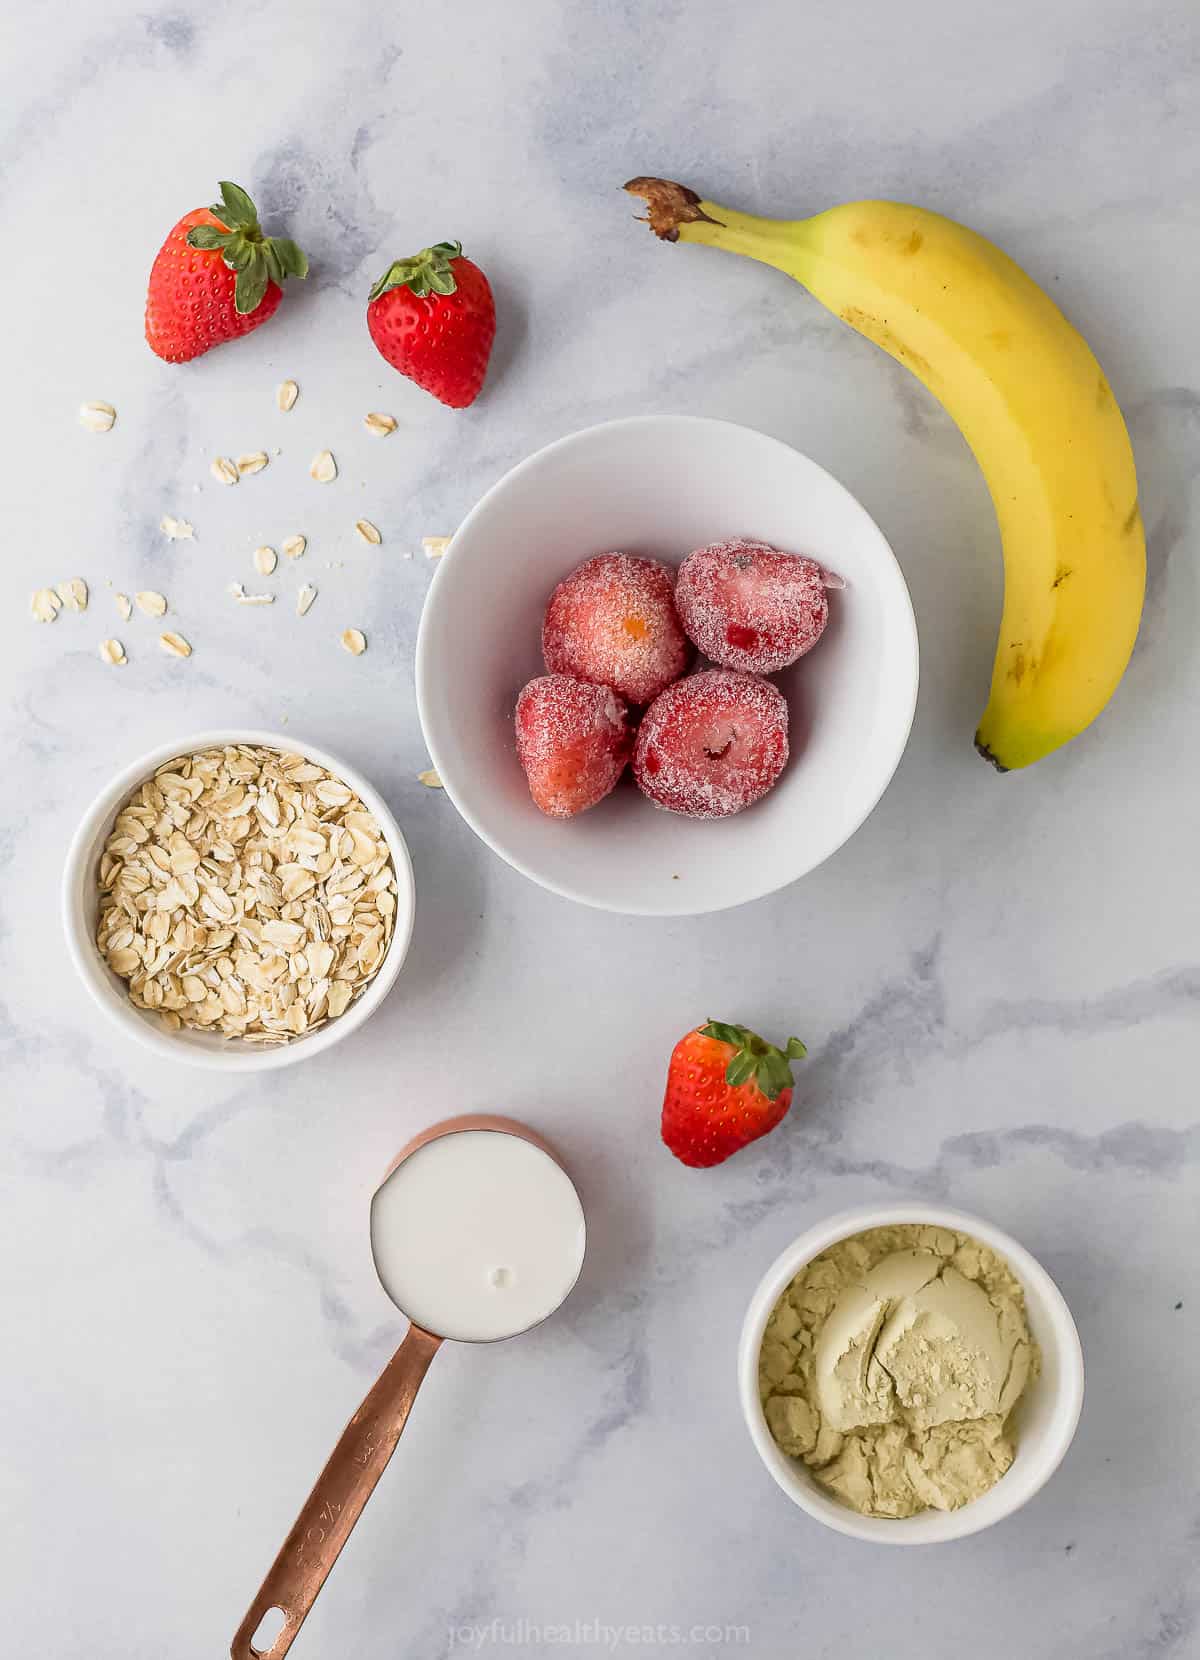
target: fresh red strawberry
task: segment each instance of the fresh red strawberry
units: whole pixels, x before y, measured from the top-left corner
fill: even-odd
[[[706,1168],[720,1163],[745,1146],[770,1132],[782,1120],[791,1103],[793,1079],[790,1061],[806,1056],[806,1045],[793,1036],[782,1051],[742,1026],[711,1022],[689,1033],[676,1045],[670,1060],[662,1116],[662,1139],[671,1152],[686,1165]]]
[[[395,261],[371,290],[367,313],[368,328],[377,349],[393,367],[448,406],[460,409],[472,403],[483,385],[495,333],[495,310],[491,288],[484,273],[463,254],[459,242],[442,242],[408,259]]]
[[[632,742],[626,704],[609,689],[560,675],[547,675],[527,683],[519,697],[515,715],[517,752],[536,806],[550,817],[569,818],[595,805],[613,791],[627,764]]]
[[[263,237],[253,202],[237,185],[221,181],[222,202],[186,214],[171,231],[155,259],[150,275],[145,312],[145,337],[153,352],[168,362],[187,362],[217,345],[251,332],[274,315],[282,296],[281,285],[288,276],[306,277],[309,263],[301,250],[289,239]]]

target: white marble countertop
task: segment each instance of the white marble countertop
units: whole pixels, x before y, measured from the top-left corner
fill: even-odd
[[[1196,1009],[1200,995],[1195,528],[1200,20],[1187,0],[1017,0],[983,18],[948,0],[850,6],[562,3],[425,7],[92,0],[29,12],[4,67],[4,754],[2,1291],[6,1332],[0,1379],[3,1649],[75,1660],[214,1660],[228,1641],[329,1448],[402,1330],[370,1269],[366,1197],[401,1141],[448,1110],[502,1109],[556,1140],[581,1183],[592,1235],[585,1277],[560,1317],[518,1343],[440,1355],[398,1453],[293,1652],[299,1657],[439,1656],[468,1645],[548,1652],[548,1625],[635,1626],[745,1625],[753,1656],[1110,1660],[1200,1653],[1195,1456],[1200,1424],[1194,1287],[1197,1202]],[[878,518],[904,565],[920,620],[924,683],[911,748],[879,810],[840,855],[793,889],[732,915],[664,923],[592,914],[542,892],[497,862],[416,775],[425,764],[410,671],[428,567],[419,538],[448,531],[506,467],[550,438],[607,416],[676,408],[736,418],[791,440],[841,477]],[[872,193],[913,198],[972,222],[1044,279],[1094,344],[1131,419],[1150,540],[1152,582],[1140,648],[1116,704],[1069,752],[1002,780],[976,760],[969,741],[988,679],[1002,574],[985,486],[950,422],[900,370],[777,279],[742,262],[653,246],[615,187],[645,169],[687,178],[717,197],[785,215]],[[314,1062],[252,1082],[160,1064],[119,1043],[68,970],[56,910],[65,841],[93,792],[138,751],[204,726],[287,727],[348,756],[385,791],[412,842],[420,901],[415,945],[396,992],[363,1033]],[[751,1451],[732,1384],[735,1340],[748,1293],[773,1255],[806,1225],[845,1204],[918,1195],[984,1212],[1039,1254],[1073,1305],[1088,1356],[1088,1395],[1078,1439],[1057,1477],[1019,1517],[955,1547],[886,1553],[828,1534],[786,1502]],[[181,370],[157,363],[140,340],[143,282],[161,235],[225,175],[242,183],[312,254],[314,276],[255,337]],[[678,1167],[656,1143],[663,1064],[677,1035],[710,1012],[805,1035],[813,1048],[791,1116],[769,1142],[709,1175]],[[488,392],[469,413],[445,411],[384,367],[364,334],[364,292],[389,258],[458,235],[494,280],[501,324]],[[225,594],[258,543],[306,532],[304,565],[280,573],[274,611],[238,611]],[[146,617],[118,627],[110,590],[162,589],[195,655],[167,659]],[[88,614],[34,627],[30,590],[78,574],[93,588]],[[236,491],[212,483],[210,456],[262,447],[283,452]],[[85,433],[74,412],[89,397],[117,405],[112,434]],[[342,464],[336,487],[312,486],[307,463],[326,444]],[[196,543],[170,547],[155,527],[165,511],[195,522]],[[391,409],[401,429],[381,444],[361,432],[366,409]],[[304,389],[292,415],[276,413],[273,387],[288,374]],[[128,667],[104,667],[96,646],[109,633],[126,641]],[[302,622],[290,597],[305,576],[321,595]],[[384,530],[379,552],[352,535],[359,512]],[[337,645],[348,623],[371,639],[360,661]]]

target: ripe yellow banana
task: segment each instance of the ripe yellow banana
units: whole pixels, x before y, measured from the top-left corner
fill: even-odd
[[[1095,356],[1048,296],[1007,256],[983,237],[935,213],[888,201],[862,201],[836,207],[803,221],[773,221],[725,209],[670,181],[639,177],[625,187],[648,202],[650,226],[660,238],[709,244],[776,266],[803,284],[828,309],[912,371],[954,418],[985,474],[1000,525],[1005,563],[1005,598],[989,701],[978,726],[976,745],[1001,771],[1022,767],[1053,751],[1083,730],[1105,706],[1125,670],[1138,629],[1145,584],[1145,549],[1133,458],[1122,415]]]

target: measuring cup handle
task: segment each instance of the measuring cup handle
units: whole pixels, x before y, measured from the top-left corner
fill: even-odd
[[[232,1660],[283,1660],[395,1449],[424,1376],[442,1339],[414,1325],[342,1434],[230,1645]],[[277,1609],[284,1617],[284,1624],[266,1648],[256,1648],[252,1642],[266,1614]]]

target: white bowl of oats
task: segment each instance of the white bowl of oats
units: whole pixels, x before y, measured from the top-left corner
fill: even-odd
[[[161,746],[123,770],[86,813],[68,852],[62,896],[68,948],[87,990],[124,1032],[165,1057],[227,1072],[280,1067],[319,1053],[361,1025],[381,1003],[398,975],[409,946],[415,909],[411,861],[402,832],[383,799],[354,768],[316,747],[276,733],[215,731]]]

